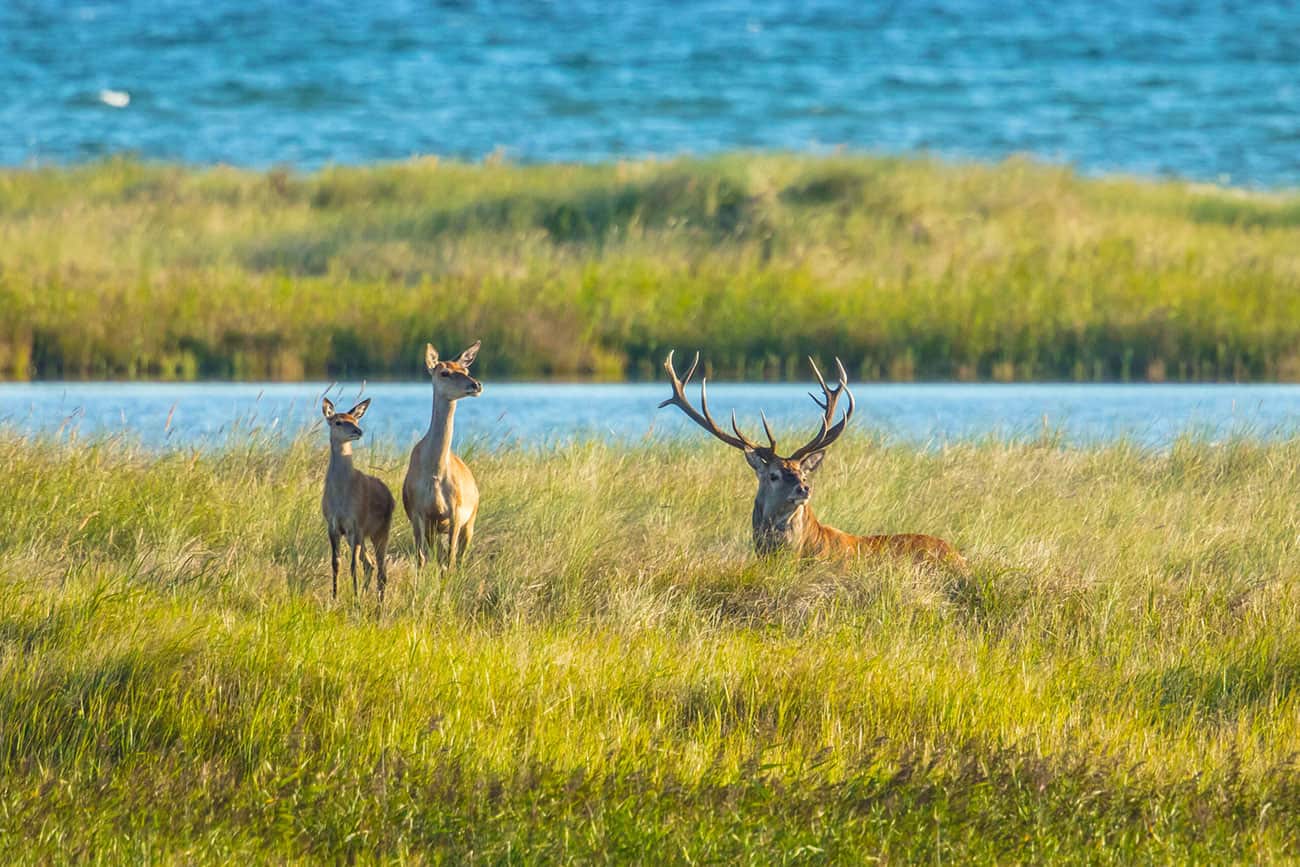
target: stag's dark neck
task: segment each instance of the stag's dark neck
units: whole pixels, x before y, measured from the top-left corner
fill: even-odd
[[[783,550],[801,550],[809,531],[819,525],[808,503],[795,505],[783,504],[779,508],[765,510],[757,498],[752,513],[752,527],[755,549],[758,554],[768,554]]]

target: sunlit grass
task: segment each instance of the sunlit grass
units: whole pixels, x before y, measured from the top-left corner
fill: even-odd
[[[1300,778],[1291,762],[1300,738],[1300,592],[1294,513],[1300,444],[1184,441],[1159,454],[1127,445],[1072,450],[1055,442],[960,445],[925,452],[854,438],[829,456],[815,495],[821,518],[851,531],[925,531],[952,539],[973,561],[971,578],[877,562],[822,566],[753,558],[747,545],[751,479],[742,459],[715,445],[589,446],[472,455],[484,498],[474,552],[460,572],[413,574],[409,529],[399,516],[388,600],[329,598],[326,538],[318,509],[326,446],[312,441],[268,452],[257,442],[214,453],[149,453],[115,441],[56,443],[5,437],[0,446],[0,820],[3,859],[142,858],[180,862],[339,857],[481,860],[837,860],[1267,860],[1300,849]],[[403,456],[361,449],[357,460],[397,487]]]
[[[668,347],[706,346],[717,375],[798,376],[807,352],[839,354],[855,379],[1297,379],[1300,369],[1300,198],[1170,182],[1080,178],[1068,169],[1015,160],[995,165],[953,165],[918,159],[739,154],[707,160],[650,161],[599,165],[469,165],[428,160],[304,173],[152,165],[120,159],[74,167],[0,170],[0,374],[11,377],[370,377],[417,375],[425,339],[452,346],[484,339],[483,367],[490,375],[650,375]]]

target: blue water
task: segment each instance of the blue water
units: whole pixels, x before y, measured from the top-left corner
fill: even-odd
[[[1212,439],[1241,435],[1274,439],[1300,434],[1300,386],[1290,385],[857,384],[852,436],[870,432],[892,441],[927,446],[992,436],[1022,440],[1041,436],[1045,429],[1073,444],[1097,444],[1122,438],[1161,449],[1183,434]],[[325,440],[319,406],[325,384],[0,383],[0,428],[23,432],[94,438],[122,434],[153,448],[218,447],[253,437],[279,439],[305,434]],[[597,385],[488,383],[484,395],[458,403],[456,442],[490,449],[512,444],[555,444],[580,438],[627,442],[684,437],[706,442],[707,436],[673,408],[655,409],[670,391],[665,383]],[[760,439],[759,410],[767,412],[783,450],[791,450],[817,431],[818,411],[800,384],[715,384],[709,390],[714,418],[726,419],[733,408],[750,437]],[[374,401],[362,422],[364,441],[403,449],[416,442],[428,427],[432,392],[427,382],[371,384],[363,392]],[[357,388],[333,386],[328,395],[342,410],[362,396]]]
[[[249,165],[355,163],[429,153],[476,159],[497,149],[524,161],[581,160],[743,148],[925,150],[952,157],[996,158],[1019,150],[1076,164],[1085,170],[1164,174],[1258,186],[1300,185],[1300,4],[1278,0],[1183,2],[940,0],[882,3],[842,0],[508,2],[284,2],[280,0],[158,0],[123,2],[0,2],[0,163],[75,161],[126,151],[159,158]]]

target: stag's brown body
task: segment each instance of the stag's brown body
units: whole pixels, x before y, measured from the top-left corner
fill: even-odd
[[[965,561],[951,544],[933,535],[919,534],[854,535],[821,523],[808,505],[803,505],[793,514],[781,521],[767,521],[755,513],[753,529],[755,549],[760,553],[771,553],[781,550],[791,550],[809,558],[842,558],[856,556],[892,556],[917,562],[944,565],[963,571],[967,568]]]
[[[823,411],[819,433],[788,457],[778,456],[775,438],[764,415],[763,424],[769,445],[760,445],[746,437],[738,427],[733,413],[731,424],[734,435],[721,431],[708,410],[706,380],[701,381],[701,409],[697,412],[683,392],[698,364],[698,353],[683,381],[677,377],[670,353],[665,363],[674,394],[659,406],[674,405],[716,438],[743,451],[759,482],[751,518],[755,550],[762,555],[787,550],[806,557],[829,558],[865,555],[889,555],[966,571],[965,560],[949,543],[933,535],[909,534],[857,536],[818,522],[809,504],[812,490],[811,478],[831,444],[844,432],[855,406],[843,366],[837,361],[839,380],[837,388],[829,388],[814,362],[812,366],[823,393],[823,399],[813,398]],[[842,418],[835,423],[836,408],[841,395],[848,395],[848,406]]]

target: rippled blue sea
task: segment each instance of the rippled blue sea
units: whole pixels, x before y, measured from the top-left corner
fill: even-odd
[[[481,2],[282,2],[278,0],[167,0],[100,2],[0,2],[0,163],[77,161],[118,152],[203,163],[312,166],[434,154],[474,159],[497,150],[522,161],[580,160],[749,148],[816,150],[838,146],[887,152],[924,150],[951,157],[994,158],[1022,150],[1088,170],[1167,174],[1256,186],[1300,186],[1300,4],[1285,2],[1171,2],[940,0],[876,3],[847,0]]]

